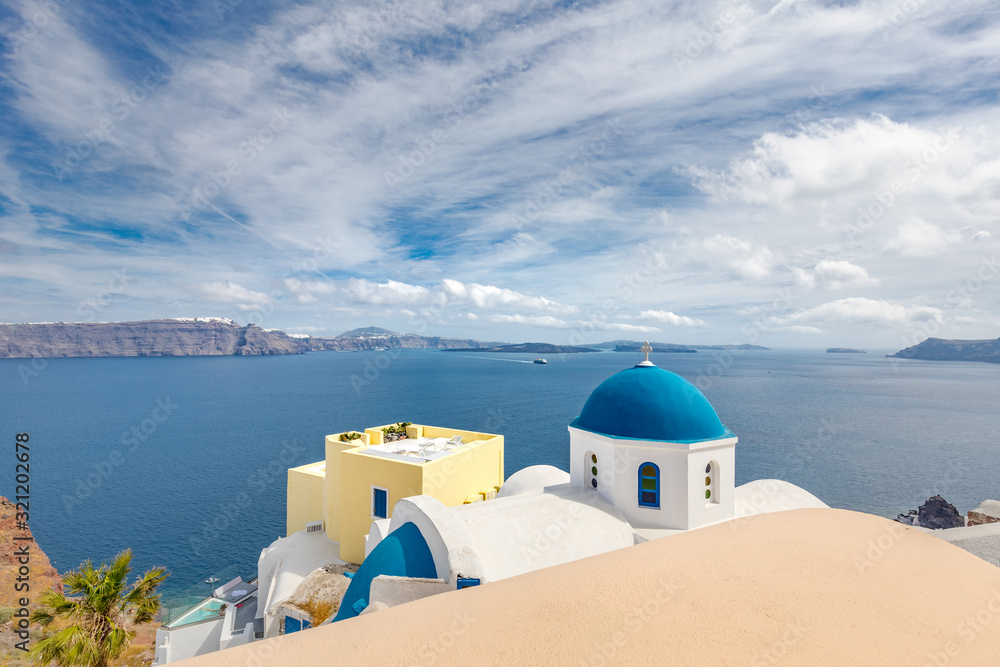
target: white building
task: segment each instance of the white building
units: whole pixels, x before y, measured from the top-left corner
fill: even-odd
[[[570,474],[549,466],[531,466],[509,477],[494,500],[449,508],[427,496],[405,498],[396,503],[389,526],[373,526],[368,537],[368,555],[349,587],[335,621],[436,593],[494,581],[732,519],[760,513],[827,505],[799,487],[777,480],[761,480],[735,487],[735,448],[738,438],[723,425],[711,404],[693,384],[675,374],[657,367],[647,360],[604,381],[590,396],[579,416],[570,425]]]
[[[579,416],[569,425],[571,484],[592,489],[624,515],[633,528],[688,530],[734,518],[735,508],[735,448],[738,438],[722,424],[710,403],[696,387],[676,374],[661,369],[647,360],[606,380],[590,396]]]
[[[239,576],[212,591],[212,595],[156,630],[154,667],[255,641],[255,617],[257,609],[257,586],[254,581],[244,582]]]

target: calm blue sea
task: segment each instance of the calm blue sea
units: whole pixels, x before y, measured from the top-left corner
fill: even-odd
[[[594,388],[607,377],[641,359],[635,354],[613,352],[550,357],[548,366],[530,364],[530,357],[415,350],[395,352],[317,353],[297,356],[245,357],[53,359],[32,369],[29,360],[0,360],[0,438],[7,441],[6,468],[0,467],[0,494],[14,496],[14,433],[31,433],[31,528],[60,572],[78,566],[84,559],[105,560],[131,545],[139,570],[159,564],[169,567],[168,591],[186,588],[229,566],[252,577],[260,550],[284,532],[286,468],[322,459],[324,434],[403,420],[505,434],[507,475],[535,463],[568,469],[568,426]],[[702,386],[724,422],[739,437],[737,483],[774,476],[804,487],[832,506],[892,516],[940,492],[963,513],[985,498],[1000,498],[1000,365],[889,360],[879,351],[864,355],[831,355],[818,350],[779,350],[764,352],[653,355],[656,362]]]

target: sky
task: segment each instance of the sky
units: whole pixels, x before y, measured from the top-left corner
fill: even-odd
[[[615,339],[805,347],[849,346],[899,349],[924,339],[1000,337],[1000,102],[1000,5],[986,1],[670,1],[308,2],[217,0],[146,3],[6,0],[0,11],[0,322],[112,321],[213,315],[297,334],[328,336],[369,324],[403,332],[514,342],[594,343]]]

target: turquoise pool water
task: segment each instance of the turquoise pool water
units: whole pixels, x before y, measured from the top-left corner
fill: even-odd
[[[216,618],[220,616],[219,611],[224,603],[215,599],[208,599],[182,615],[174,621],[169,622],[165,627],[174,628],[204,620]]]

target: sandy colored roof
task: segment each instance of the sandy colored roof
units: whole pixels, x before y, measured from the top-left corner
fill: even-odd
[[[946,664],[950,666],[1000,664],[1000,569],[948,543],[913,528],[870,515],[833,509],[801,509],[740,519],[470,589],[447,593],[319,628],[186,661],[185,667],[258,664],[299,666],[335,660],[339,664],[384,664],[487,665],[500,664],[847,665]]]

